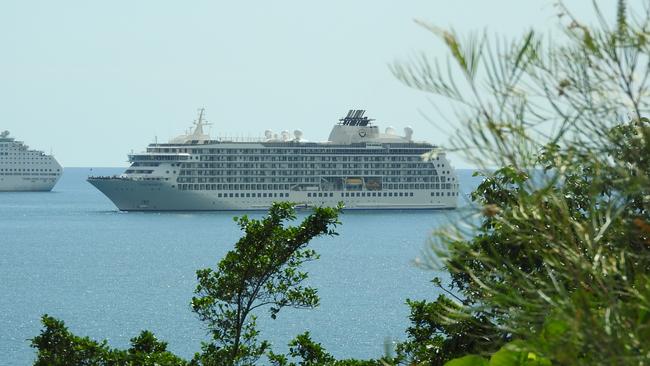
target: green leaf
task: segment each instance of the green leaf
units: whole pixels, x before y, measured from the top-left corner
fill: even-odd
[[[560,340],[565,334],[569,330],[569,326],[563,321],[555,319],[549,319],[544,326],[543,330],[543,334],[549,341],[553,341]]]
[[[444,366],[488,366],[489,364],[487,360],[482,357],[475,355],[469,355],[463,357],[451,360],[444,364]]]
[[[522,352],[515,351],[504,346],[498,351],[490,358],[489,366],[518,366],[523,365],[522,358]]]
[[[539,356],[532,352],[526,349],[527,348],[524,342],[518,341],[514,341],[505,345],[491,357],[488,366],[550,366],[551,364],[550,360]]]
[[[524,42],[517,55],[515,59],[514,68],[518,68],[522,60],[522,59],[526,52],[529,48],[533,39],[534,33],[533,31],[530,31],[527,35],[524,40]]]

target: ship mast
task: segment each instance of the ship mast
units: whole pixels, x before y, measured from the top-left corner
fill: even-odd
[[[209,124],[206,120],[205,123],[203,119],[205,108],[200,108],[199,110],[199,114],[198,118],[195,122],[194,124],[196,125],[195,129],[193,133],[193,136],[200,136],[204,135],[203,128],[203,126],[209,125]]]

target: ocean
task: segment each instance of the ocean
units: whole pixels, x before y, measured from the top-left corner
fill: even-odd
[[[123,168],[68,168],[52,193],[0,193],[0,365],[31,365],[36,355],[28,340],[39,334],[41,314],[48,314],[63,320],[75,334],[109,342],[110,346],[124,348],[142,330],[149,329],[169,344],[168,349],[187,359],[200,350],[200,343],[208,339],[205,328],[191,311],[189,304],[196,285],[195,270],[214,266],[242,235],[232,219],[242,212],[170,213],[120,213],[109,200],[84,180],[89,175],[107,175],[121,173]],[[272,341],[274,352],[284,352],[288,341],[305,331],[337,358],[377,358],[384,354],[386,346],[405,338],[405,331],[409,324],[406,299],[434,299],[439,292],[429,281],[442,274],[415,266],[413,261],[421,255],[434,230],[457,220],[465,212],[462,208],[454,211],[346,211],[340,218],[339,236],[318,238],[310,245],[321,254],[321,259],[307,264],[311,285],[318,288],[321,301],[319,308],[308,310],[283,309],[274,321],[264,312],[259,313],[260,338]],[[460,205],[466,205],[467,195],[481,181],[469,170],[459,170],[461,192]],[[248,216],[259,217],[262,212],[250,212]]]

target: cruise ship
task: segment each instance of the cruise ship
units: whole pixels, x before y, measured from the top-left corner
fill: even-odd
[[[151,143],[143,153],[133,153],[128,156],[131,165],[122,175],[109,177],[89,177],[88,181],[109,198],[121,211],[265,210],[275,201],[290,201],[301,207],[334,206],[342,201],[346,209],[454,209],[457,204],[459,187],[457,175],[443,151],[430,143],[413,141],[413,129],[406,127],[402,136],[390,126],[384,132],[367,117],[364,110],[351,110],[334,125],[326,142],[310,142],[304,139],[302,131],[274,133],[267,130],[263,139],[212,139],[204,130],[207,124],[201,108],[198,118],[188,132],[165,143]]]
[[[15,191],[51,191],[62,175],[62,168],[52,155],[48,155],[41,151],[31,150],[22,141],[17,141],[11,137],[9,131],[0,132],[0,192]]]

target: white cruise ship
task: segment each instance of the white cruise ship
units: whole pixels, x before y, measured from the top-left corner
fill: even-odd
[[[9,131],[0,132],[0,192],[13,191],[50,191],[58,181],[62,174],[62,168],[52,155],[46,155],[43,151],[31,150],[22,142],[9,137]]]
[[[334,126],[327,142],[310,142],[304,139],[301,131],[274,133],[266,130],[264,139],[241,141],[225,138],[213,140],[204,131],[204,112],[202,108],[191,131],[166,143],[152,143],[144,152],[129,155],[130,166],[122,175],[110,177],[89,177],[88,181],[107,196],[121,210],[129,211],[208,210],[249,210],[266,209],[275,201],[289,201],[301,206],[334,206],[341,202],[349,209],[449,209],[456,208],[459,188],[457,175],[442,151],[432,144],[413,141],[413,130],[407,126],[402,137],[390,126],[383,134],[361,110],[352,110]]]

